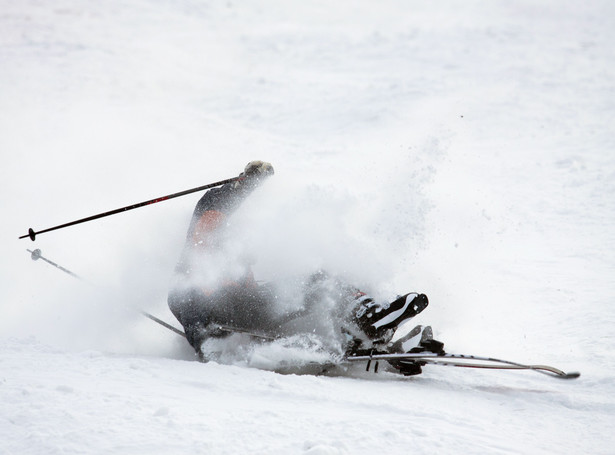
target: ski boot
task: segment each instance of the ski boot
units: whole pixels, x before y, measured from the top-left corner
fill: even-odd
[[[441,352],[444,344],[434,341],[431,327],[417,326],[406,335],[395,342],[390,342],[398,326],[420,313],[428,306],[428,299],[424,294],[410,293],[399,297],[391,303],[381,304],[376,303],[372,298],[362,293],[358,293],[355,297],[358,306],[354,314],[354,322],[368,339],[368,341],[362,339],[347,332],[351,340],[348,344],[347,355],[367,355],[397,353],[405,352],[404,345],[412,339],[415,343],[412,349],[418,348],[425,350],[432,348],[437,352]],[[392,360],[387,361],[403,375],[416,375],[422,372],[422,366],[425,362],[405,360]]]
[[[418,325],[403,337],[388,345],[388,351],[392,353],[434,353],[438,355],[444,355],[444,343],[433,339],[433,332],[431,326],[424,326]],[[402,374],[406,376],[422,374],[422,367],[426,363],[419,360],[406,359],[408,360],[388,360],[389,364],[399,371]]]
[[[391,353],[413,353],[430,352],[440,355],[445,353],[444,348],[444,343],[433,339],[433,331],[431,326],[427,326],[417,325],[405,335],[394,342],[390,342],[387,346],[387,351]]]
[[[377,340],[388,343],[398,326],[405,321],[415,316],[425,309],[428,305],[428,299],[424,294],[410,293],[399,297],[392,302],[383,304],[376,303],[372,298],[360,292],[355,299],[358,304],[354,314],[354,320],[361,330],[372,340]]]

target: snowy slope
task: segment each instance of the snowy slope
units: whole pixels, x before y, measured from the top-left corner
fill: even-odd
[[[610,1],[445,1],[321,2],[141,0],[103,2],[0,0],[0,187],[3,209],[0,302],[0,453],[301,453],[320,454],[353,453],[613,453],[615,406],[613,277],[615,273],[614,7]],[[336,377],[282,375],[240,365],[199,364],[182,338],[146,319],[135,310],[144,309],[174,324],[165,302],[167,287],[198,194],[40,236],[34,244],[18,235],[236,175],[250,159],[266,159],[276,166],[276,175],[241,215],[254,227],[243,235],[255,244],[260,258],[255,270],[258,279],[282,279],[323,267],[341,274],[383,296],[417,289],[430,295],[430,307],[414,322],[431,324],[450,352],[489,355],[583,372],[577,381],[558,381],[536,373],[462,370],[435,366],[412,378],[358,371]],[[31,261],[25,248],[40,248],[44,255],[86,279],[81,282],[45,264]]]

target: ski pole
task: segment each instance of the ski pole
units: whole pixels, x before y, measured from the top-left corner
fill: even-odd
[[[40,234],[86,222],[109,216],[142,207],[171,199],[200,191],[236,181],[239,177],[232,178],[175,193],[146,201],[94,215],[81,219],[73,221],[60,225],[38,231],[35,231],[31,228],[29,228],[28,233],[19,237],[21,239],[28,237],[33,241],[35,240],[36,236]]]
[[[82,278],[69,270],[42,256],[41,249],[36,249],[32,251],[28,249],[27,251],[31,253],[31,258],[35,261],[41,259],[53,266],[79,280],[84,281]],[[143,310],[139,310],[141,314],[153,321],[172,331],[185,338],[186,336],[184,332],[178,329],[162,320]]]
[[[186,338],[186,336],[184,332],[171,325],[160,319],[145,311],[141,310],[141,314],[153,321],[168,329],[185,338]]]
[[[31,256],[32,260],[37,261],[35,260],[41,259],[46,262],[64,272],[78,279],[82,280],[82,278],[77,275],[69,270],[42,256],[41,250],[40,249],[36,249],[32,251],[28,249],[26,250],[31,253]]]

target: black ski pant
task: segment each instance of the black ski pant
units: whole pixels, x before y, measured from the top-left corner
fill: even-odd
[[[206,329],[209,324],[214,323],[251,330],[267,331],[274,330],[277,319],[273,311],[273,306],[275,299],[275,294],[269,287],[256,285],[250,286],[240,286],[232,285],[221,288],[210,294],[205,294],[201,289],[193,288],[178,290],[173,290],[169,293],[168,302],[170,309],[184,328],[189,343],[198,351],[207,334]]]

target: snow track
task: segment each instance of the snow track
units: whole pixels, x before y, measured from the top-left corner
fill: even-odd
[[[578,438],[579,434],[594,435],[605,427],[615,407],[588,397],[586,386],[521,375],[429,370],[421,377],[403,378],[391,373],[363,374],[353,377],[288,376],[247,368],[152,357],[120,356],[93,352],[69,353],[48,348],[32,341],[4,340],[2,347],[4,372],[0,392],[3,403],[3,415],[0,427],[5,453],[77,453],[81,452],[130,454],[146,450],[152,453],[367,453],[379,449],[400,453],[412,446],[419,454],[435,450],[450,454],[462,449],[466,453],[552,453],[554,448],[565,446],[576,454],[597,443]],[[507,428],[508,435],[501,435],[501,428]]]

